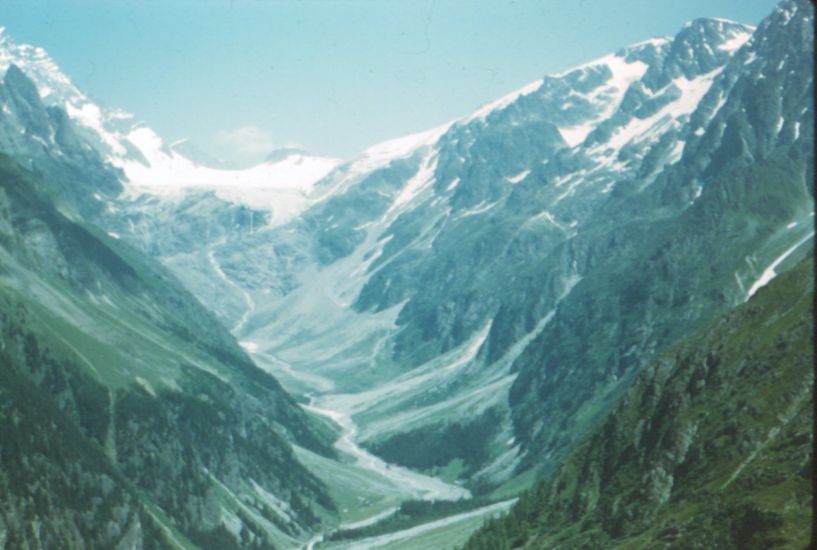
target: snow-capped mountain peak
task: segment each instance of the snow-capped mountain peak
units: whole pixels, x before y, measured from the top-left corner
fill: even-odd
[[[0,27],[0,71],[4,72],[13,64],[18,66],[36,85],[41,98],[49,104],[56,104],[71,100],[76,100],[83,96],[73,85],[70,79],[61,71],[56,63],[48,55],[43,48],[31,46],[26,44],[17,44],[9,34],[4,27]]]
[[[125,111],[106,108],[94,102],[78,89],[44,49],[16,42],[0,27],[0,71],[5,72],[12,66],[17,66],[34,84],[43,104],[62,108],[75,124],[79,133],[95,147],[105,161],[122,171],[125,177],[124,186],[130,195],[142,194],[183,195],[187,189],[210,189],[225,199],[275,211],[272,220],[286,221],[309,204],[308,195],[313,184],[323,177],[339,163],[338,159],[307,155],[302,152],[286,155],[279,159],[269,159],[249,169],[233,170],[210,168],[197,163],[165,143],[157,133]]]
[[[428,131],[374,145],[341,167],[339,159],[324,158],[289,149],[274,151],[266,161],[249,169],[236,170],[204,166],[174,147],[167,146],[156,132],[124,112],[101,107],[78,90],[41,48],[18,45],[4,33],[0,33],[0,69],[14,62],[30,75],[45,103],[61,106],[107,162],[123,171],[125,188],[131,196],[142,194],[182,196],[189,190],[212,190],[222,199],[272,211],[271,222],[286,223],[309,206],[347,189],[367,174],[394,161],[417,156],[417,165],[435,166],[444,140],[463,150],[469,149],[486,127],[519,127],[534,123],[548,127],[549,147],[581,150],[579,164],[587,164],[583,185],[604,173],[621,173],[647,152],[657,139],[673,128],[673,136],[700,101],[728,59],[751,35],[752,27],[721,19],[697,19],[687,24],[675,37],[658,37],[639,42],[605,56],[533,82],[477,109],[472,114]],[[685,141],[676,135],[655,167],[677,160],[683,151]],[[508,168],[509,181],[516,181],[519,174],[536,172],[533,159],[520,159]],[[611,186],[606,182],[600,188],[608,192]],[[564,193],[573,193],[574,185],[569,185]]]

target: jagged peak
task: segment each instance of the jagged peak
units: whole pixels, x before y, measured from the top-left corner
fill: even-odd
[[[21,76],[25,76],[25,74],[16,63],[10,63],[7,68],[3,79],[12,78],[17,78]]]
[[[40,96],[46,104],[62,106],[68,101],[82,101],[86,100],[85,96],[76,88],[68,76],[63,73],[57,64],[43,48],[29,45],[16,43],[4,27],[0,34],[0,72],[6,72],[9,66],[13,64],[18,66],[35,85]]]
[[[638,42],[629,45],[621,49],[616,52],[625,52],[647,48],[651,47],[656,48],[662,47],[671,42],[673,38],[672,36],[663,36],[659,37],[654,37]]]
[[[801,16],[805,19],[813,18],[814,13],[814,9],[811,3],[806,0],[782,0],[778,5],[773,13],[773,17],[769,19],[770,24],[773,19],[782,19],[782,24],[785,25],[794,17],[800,14],[801,8],[807,13]]]
[[[3,78],[3,84],[9,88],[11,88],[24,95],[29,102],[35,101],[39,103],[39,96],[36,85],[26,73],[16,63],[11,63],[8,67]]]
[[[718,47],[727,42],[740,38],[747,40],[755,30],[754,26],[720,18],[699,18],[688,21],[674,39],[674,43],[696,44],[705,47]]]
[[[738,28],[750,31],[754,30],[755,26],[748,24],[725,18],[717,17],[702,17],[700,18],[696,18],[685,23],[684,28],[698,27],[701,28],[714,28],[718,30],[726,30],[726,28]]]

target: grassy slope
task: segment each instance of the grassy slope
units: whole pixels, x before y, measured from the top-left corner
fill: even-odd
[[[50,404],[50,408],[11,405],[0,414],[2,459],[10,464],[23,463],[27,469],[4,468],[0,480],[0,507],[5,517],[0,524],[0,537],[16,537],[20,544],[37,540],[82,540],[109,547],[126,528],[136,529],[131,536],[148,543],[152,534],[174,532],[183,545],[185,535],[201,546],[228,548],[237,544],[224,525],[240,525],[242,543],[269,546],[271,541],[290,541],[305,538],[304,528],[318,521],[310,506],[332,510],[334,506],[322,485],[297,460],[287,440],[292,439],[320,454],[331,456],[330,435],[309,420],[273,378],[256,368],[223,327],[161,267],[122,243],[59,213],[47,197],[44,184],[17,166],[11,158],[0,156],[0,328],[4,378],[1,390]],[[81,490],[90,496],[78,505],[55,496],[48,508],[26,503],[31,488],[15,480],[26,475],[34,479],[52,476],[62,495]],[[116,513],[116,527],[106,531],[92,517],[111,484],[126,506]],[[21,425],[41,447],[3,442]],[[61,465],[66,457],[80,465],[90,481],[83,483]],[[36,524],[51,525],[52,533],[36,534]],[[70,426],[51,431],[37,427],[55,423]],[[255,481],[267,494],[253,487]]]
[[[560,467],[554,477],[523,497],[508,517],[488,524],[469,541],[467,549],[609,547],[636,548],[805,548],[809,537],[811,503],[813,348],[813,261],[807,260],[773,280],[750,300],[665,352],[651,367],[642,371],[615,410]]]

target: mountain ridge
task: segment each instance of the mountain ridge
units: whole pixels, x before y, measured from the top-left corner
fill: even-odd
[[[160,378],[140,381],[122,405],[141,412],[156,398],[174,414],[199,407],[189,394],[221,395],[214,407],[232,420],[209,435],[228,436],[230,422],[244,423],[242,396],[283,392],[270,374],[289,392],[277,411],[292,427],[278,432],[320,479],[333,454],[328,439],[366,456],[357,444],[386,460],[455,482],[480,498],[507,498],[539,476],[551,476],[579,442],[603,420],[655,356],[715,316],[738,305],[806,255],[813,238],[813,152],[810,5],[786,0],[756,28],[718,19],[695,19],[672,37],[647,40],[531,84],[435,129],[377,144],[346,162],[290,154],[263,167],[239,172],[204,168],[168,146],[153,131],[92,103],[67,81],[65,109],[43,103],[42,77],[31,80],[15,65],[0,92],[0,102],[11,116],[0,116],[0,142],[38,174],[49,195],[77,206],[70,219],[100,226],[93,238],[158,259],[239,341],[214,345],[182,321],[179,336],[201,344],[214,361],[234,363],[242,383],[221,392],[223,371],[180,367],[181,392]],[[239,518],[292,545],[316,525],[305,507],[287,528]],[[207,505],[199,509],[215,537],[245,538],[225,511],[217,521]],[[37,227],[33,263],[59,259],[62,244]],[[150,416],[145,420],[198,438],[208,432],[203,425]],[[261,494],[232,470],[222,481],[233,491]],[[334,431],[313,415],[322,410],[343,429]],[[317,485],[305,491],[332,515]],[[46,54],[26,46],[22,52],[47,66]],[[0,44],[0,65],[8,60],[8,36]],[[74,165],[75,187],[59,173]],[[92,291],[89,300],[105,301]]]
[[[204,227],[215,234],[210,256],[196,250],[192,235],[201,235],[203,224],[190,216],[166,238],[151,225],[140,229],[167,252],[177,274],[232,325],[242,319],[240,337],[276,370],[279,360],[333,381],[350,379],[342,373],[368,373],[346,392],[372,388],[366,379],[404,379],[413,388],[408,367],[430,368],[438,358],[462,354],[486,326],[490,328],[476,355],[468,357],[469,368],[444,384],[440,400],[409,406],[419,417],[437,418],[434,407],[448,406],[451,391],[477,392],[485,377],[505,389],[514,376],[528,378],[541,362],[535,351],[547,334],[554,334],[566,312],[560,302],[588,284],[585,271],[597,269],[612,249],[623,266],[641,254],[636,244],[646,228],[693,208],[711,212],[738,204],[703,207],[714,200],[703,184],[718,167],[707,160],[720,146],[720,127],[728,128],[722,108],[734,80],[754,47],[747,26],[707,18],[693,22],[670,41],[651,40],[544,80],[485,110],[430,131],[386,142],[339,166],[314,186],[322,198],[291,223],[252,223],[264,214],[212,203],[213,212],[241,227],[221,233],[209,223]],[[496,439],[508,440],[511,415],[516,443],[530,444],[533,431],[521,412],[527,399],[535,412],[541,410],[536,398],[511,391],[513,416],[506,412]],[[212,259],[236,286],[212,294]],[[310,335],[332,352],[324,363],[307,361]],[[363,331],[339,347],[328,334],[325,319],[337,319],[331,330],[343,335],[358,325]],[[357,419],[381,417],[389,408],[354,403]],[[507,476],[517,452],[503,452],[492,468]],[[415,436],[408,430],[370,441],[374,448],[396,445],[397,438]],[[623,372],[606,372],[610,392],[603,402],[612,403]],[[750,288],[754,267],[737,267],[739,282]],[[287,371],[275,370],[297,391],[311,392]],[[452,419],[479,415],[486,409],[469,405]],[[393,412],[416,398],[416,389],[391,404]],[[809,192],[798,190],[781,202],[806,200]],[[504,389],[487,406],[503,408]],[[128,227],[113,220],[112,230],[128,236]],[[563,128],[574,129],[573,145],[565,141]],[[784,223],[810,214],[796,209]],[[739,299],[736,291],[719,306],[726,307]],[[433,430],[444,430],[446,421],[432,420]],[[514,351],[514,344],[526,341],[528,350]],[[133,213],[148,222],[150,213],[137,210]],[[789,145],[792,134],[773,138]],[[742,244],[750,255],[757,242]],[[800,224],[791,239],[804,237]],[[661,344],[647,343],[647,355]],[[734,158],[731,151],[717,154],[719,158]],[[801,144],[810,139],[803,125]],[[795,184],[799,175],[784,176]],[[630,225],[628,215],[643,225]],[[297,321],[287,310],[300,312]],[[313,269],[317,278],[304,276]],[[787,89],[803,88],[794,82]],[[624,231],[617,239],[614,228]]]
[[[813,435],[810,428],[813,382],[813,257],[775,279],[749,300],[668,349],[650,366],[642,370],[614,410],[561,465],[554,475],[524,496],[508,517],[487,523],[465,546],[470,549],[589,547],[610,546],[636,548],[720,547],[724,548],[805,547],[809,539],[808,519],[812,501],[808,488],[813,480]]]

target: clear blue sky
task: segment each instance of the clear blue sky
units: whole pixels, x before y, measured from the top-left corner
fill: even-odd
[[[347,157],[378,141],[429,128],[469,112],[484,103],[536,79],[650,37],[676,33],[688,19],[716,15],[756,25],[777,3],[769,0],[278,0],[0,0],[0,22],[15,40],[44,47],[81,89],[103,104],[128,110],[157,130],[169,142],[185,137],[211,155],[246,161],[268,147],[297,144],[315,153]]]

